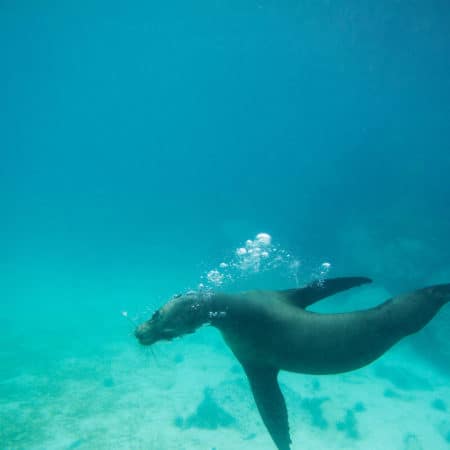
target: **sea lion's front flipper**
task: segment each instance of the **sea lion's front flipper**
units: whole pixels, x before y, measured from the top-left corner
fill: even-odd
[[[243,366],[248,378],[258,410],[274,442],[279,450],[290,450],[290,445],[291,441],[289,433],[288,417],[287,410],[284,398],[278,383],[277,377],[279,370],[271,367],[263,367],[244,364]]]
[[[305,308],[322,299],[348,289],[372,282],[371,278],[363,277],[342,277],[340,278],[335,278],[315,281],[303,288],[279,291],[288,302],[301,308]]]

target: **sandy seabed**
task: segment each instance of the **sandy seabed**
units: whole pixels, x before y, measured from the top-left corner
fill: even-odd
[[[254,405],[243,371],[226,347],[218,339],[200,341],[190,336],[180,340],[155,346],[156,355],[132,342],[110,344],[99,357],[65,358],[54,362],[51,370],[17,375],[2,380],[0,384],[1,429],[0,434],[0,448],[10,450],[157,449],[180,450],[228,450],[253,448],[275,450]],[[418,357],[406,344],[401,344],[375,363],[361,370],[341,375],[317,377],[281,372],[280,383],[288,404],[293,449],[448,450],[450,446],[450,396],[449,377]]]

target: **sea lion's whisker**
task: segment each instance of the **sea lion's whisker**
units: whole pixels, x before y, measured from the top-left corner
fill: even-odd
[[[156,359],[156,355],[154,351],[153,347],[150,346],[149,349],[154,359],[156,364],[158,367],[158,368],[160,367],[157,357]]]
[[[122,310],[121,315],[125,318],[135,327],[139,326],[138,325],[137,323],[130,318],[127,311],[123,311]]]
[[[121,311],[121,315],[126,319],[132,324],[135,329],[138,325],[134,320],[130,318],[127,311]],[[157,366],[160,367],[154,351],[152,347],[148,347],[149,350],[152,355],[153,359],[154,359]]]
[[[151,354],[151,357],[154,361],[155,362],[157,367],[161,369],[161,365],[160,365],[157,357],[153,347],[151,346],[146,346],[142,348],[142,350],[147,360],[147,362]]]

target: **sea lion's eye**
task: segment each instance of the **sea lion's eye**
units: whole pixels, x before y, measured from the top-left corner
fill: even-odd
[[[160,313],[158,309],[157,311],[154,312],[151,318],[151,320],[156,320],[160,317]]]

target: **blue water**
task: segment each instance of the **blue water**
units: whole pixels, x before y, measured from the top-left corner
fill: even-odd
[[[384,1],[216,1],[184,2],[0,2],[0,391],[1,410],[0,449],[88,448],[207,448],[193,439],[181,447],[162,436],[160,443],[143,444],[138,439],[140,410],[130,407],[128,417],[136,425],[122,442],[108,436],[108,427],[97,425],[89,403],[65,408],[58,423],[68,436],[57,440],[51,403],[63,403],[80,378],[91,399],[103,395],[100,387],[118,378],[127,386],[126,369],[111,368],[116,355],[128,354],[134,368],[144,363],[121,311],[140,319],[176,292],[196,287],[204,275],[259,232],[269,232],[278,245],[301,261],[297,280],[287,273],[266,272],[249,281],[239,280],[222,288],[237,289],[254,281],[259,287],[284,288],[310,280],[324,261],[331,262],[331,275],[370,275],[388,295],[450,279],[450,125],[450,6],[446,0]],[[436,377],[450,377],[449,308],[411,342],[415,354]],[[424,449],[446,444],[450,420],[445,412],[436,421],[436,442],[418,435]],[[232,357],[216,336],[206,334],[202,342],[233,364]],[[112,389],[111,399],[95,414],[112,414],[122,394]],[[362,437],[351,441],[355,448],[376,448]],[[406,437],[391,448],[413,448]],[[237,448],[248,449],[249,442],[242,437]],[[205,438],[210,448],[226,448]],[[162,413],[158,426],[171,421]],[[254,432],[266,440],[263,427]],[[205,386],[196,384],[200,398]],[[68,432],[75,422],[80,430]]]

